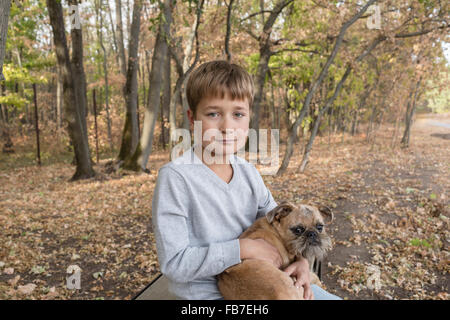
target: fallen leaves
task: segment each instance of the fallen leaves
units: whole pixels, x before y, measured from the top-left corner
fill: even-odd
[[[110,298],[132,296],[148,283],[157,270],[157,264],[145,271],[136,265],[141,262],[135,262],[133,258],[139,252],[152,253],[145,256],[153,263],[156,259],[156,249],[153,244],[153,237],[147,230],[147,225],[151,223],[151,199],[154,183],[154,177],[138,174],[102,181],[90,180],[71,183],[67,182],[71,175],[72,167],[61,164],[55,164],[38,171],[31,167],[19,168],[10,170],[6,183],[8,187],[1,190],[0,209],[0,244],[0,298],[5,299],[20,299],[25,296],[30,299],[93,299],[103,290],[109,294],[100,294]],[[82,269],[81,276],[81,290],[70,290],[66,288],[66,268],[74,263],[78,264]],[[47,180],[49,176],[66,176],[68,179]],[[119,278],[124,268],[131,271],[124,274]],[[115,284],[120,281],[120,288]]]
[[[23,286],[19,285],[17,290],[18,292],[19,293],[25,295],[29,295],[35,290],[36,286],[35,284],[31,283],[30,283]]]

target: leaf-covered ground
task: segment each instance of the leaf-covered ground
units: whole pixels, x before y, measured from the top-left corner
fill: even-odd
[[[450,150],[449,129],[432,125],[432,120],[420,119],[414,125],[410,149],[388,148],[393,131],[391,127],[380,127],[374,147],[366,143],[364,133],[353,137],[345,136],[343,144],[339,134],[331,136],[331,145],[327,134],[317,139],[306,171],[302,174],[296,170],[301,158],[298,148],[286,173],[283,177],[264,176],[264,180],[278,202],[284,200],[328,205],[334,208],[335,220],[329,230],[333,237],[334,247],[323,266],[323,283],[329,291],[349,299],[449,299],[449,205],[450,175],[449,168]],[[151,224],[151,202],[157,169],[169,159],[163,151],[151,155],[151,174],[138,174],[126,171],[107,174],[103,162],[94,169],[100,174],[94,179],[75,182],[67,182],[75,170],[69,163],[60,162],[39,167],[4,160],[0,168],[0,299],[130,299],[150,282],[159,270]],[[81,268],[81,290],[66,289],[67,267],[74,264]],[[436,121],[450,123],[449,118]]]

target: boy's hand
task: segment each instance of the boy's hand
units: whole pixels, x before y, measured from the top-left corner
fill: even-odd
[[[288,266],[284,271],[290,276],[295,276],[296,278],[295,285],[298,289],[301,285],[304,290],[304,300],[313,300],[314,296],[312,290],[311,291],[310,276],[309,265],[308,261],[304,258],[300,258]]]
[[[239,239],[240,247],[240,259],[257,259],[267,261],[273,264],[276,268],[280,268],[282,264],[282,259],[277,249],[269,243],[262,239],[251,239],[246,238],[242,239]]]

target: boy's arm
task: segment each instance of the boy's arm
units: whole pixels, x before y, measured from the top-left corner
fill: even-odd
[[[238,239],[223,242],[213,243],[208,246],[200,247],[189,246],[189,234],[187,222],[188,202],[188,194],[184,180],[177,172],[170,168],[163,168],[159,172],[152,203],[152,218],[161,272],[173,281],[186,283],[197,278],[212,276],[219,274],[228,267],[241,262],[240,257],[240,248]]]

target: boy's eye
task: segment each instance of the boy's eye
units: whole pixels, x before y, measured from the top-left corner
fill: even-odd
[[[235,113],[235,116],[239,118],[243,117],[245,115],[243,113],[237,112],[239,113]]]
[[[211,112],[213,113],[208,113],[207,116],[211,117],[215,117],[219,114],[215,112]]]

